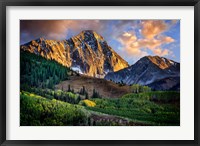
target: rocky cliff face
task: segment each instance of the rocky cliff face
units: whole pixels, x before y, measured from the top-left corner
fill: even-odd
[[[122,82],[129,85],[133,84],[148,85],[153,88],[157,89],[159,87],[159,90],[167,90],[178,84],[180,84],[180,64],[176,62],[163,57],[155,56],[147,56],[142,58],[133,65],[129,67],[116,72],[112,72],[108,73],[105,77],[106,80],[111,80],[117,83]],[[160,87],[158,86],[162,83],[162,84],[164,86]]]
[[[128,67],[128,63],[117,54],[107,43],[102,36],[91,30],[86,30],[68,40],[59,41],[49,40],[42,38],[35,40],[32,41],[26,44],[20,46],[21,49],[25,51],[29,51],[30,53],[34,53],[38,55],[40,55],[48,59],[54,60],[63,65],[69,67],[78,72],[90,76],[102,78],[103,77],[109,72],[115,72],[124,68]]]

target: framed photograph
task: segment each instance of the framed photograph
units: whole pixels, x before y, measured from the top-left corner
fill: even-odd
[[[109,1],[101,0],[94,1],[90,0],[57,0],[26,1],[22,0],[6,0],[0,2],[1,16],[1,47],[0,58],[1,76],[0,80],[1,86],[0,91],[1,95],[0,140],[1,145],[86,145],[164,145],[199,145],[199,118],[198,81],[199,29],[199,1],[187,0],[182,1],[176,0],[172,1],[142,0]]]

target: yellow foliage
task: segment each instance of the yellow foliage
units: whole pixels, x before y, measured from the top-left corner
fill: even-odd
[[[30,97],[36,96],[34,94],[30,93],[29,96],[32,96]]]
[[[84,102],[86,106],[91,107],[95,107],[96,105],[96,103],[90,100],[87,99],[82,101]]]

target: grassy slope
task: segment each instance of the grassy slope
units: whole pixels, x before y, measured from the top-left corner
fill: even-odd
[[[21,124],[24,125],[72,125],[86,125],[89,123],[80,123],[74,122],[68,117],[72,116],[72,120],[75,116],[77,120],[83,121],[81,116],[78,118],[76,114],[77,112],[70,109],[78,108],[78,113],[83,111],[84,114],[86,108],[88,113],[90,113],[90,118],[96,123],[91,125],[171,125],[171,126],[180,124],[180,111],[179,92],[154,92],[135,94],[127,94],[119,98],[107,98],[99,99],[99,98],[83,100],[80,101],[78,106],[75,104],[70,104],[66,102],[61,102],[61,97],[57,100],[53,99],[55,97],[51,96],[48,100],[49,93],[54,91],[50,91],[45,93],[43,99],[38,101],[34,99],[37,95],[26,92],[22,92],[21,99],[21,103],[24,103],[24,99],[26,104],[21,104],[21,114],[26,116],[21,116]],[[63,109],[63,106],[57,106],[57,108],[52,108],[52,104],[56,101],[56,103],[61,103],[65,105],[70,105],[70,108]],[[71,123],[62,122],[58,121],[55,122],[54,118],[66,121],[70,119]],[[70,116],[64,116],[66,111]],[[43,122],[48,120],[50,123]],[[55,115],[59,117],[54,117],[55,113],[58,113]],[[65,111],[64,114],[60,111]],[[38,116],[38,109],[40,114]],[[36,113],[35,116],[31,114]],[[88,120],[86,117],[84,121]],[[85,108],[81,107],[85,105]],[[28,115],[30,117],[25,117]],[[34,123],[31,123],[32,120]],[[66,93],[62,93],[63,95]],[[35,120],[38,122],[34,122]],[[94,112],[90,111],[96,111]]]
[[[73,88],[75,92],[79,92],[84,85],[90,97],[91,95],[92,97],[93,89],[96,89],[102,97],[106,97],[115,98],[120,97],[123,95],[131,92],[130,90],[130,86],[124,85],[126,86],[121,86],[110,81],[107,81],[103,79],[94,78],[82,75],[80,76],[71,76],[69,80],[64,81],[54,87],[56,87],[56,89],[62,89],[66,91],[68,89],[68,85],[70,85],[72,89]]]
[[[129,119],[117,116],[105,114],[103,113],[87,110],[83,107],[79,105],[75,105],[53,99],[51,100],[33,93],[22,91],[20,94],[21,111],[20,116],[20,121],[21,119],[20,125],[23,126],[73,126],[87,126],[119,126],[132,125],[130,126],[141,125],[141,126],[146,124],[139,122],[134,122]]]
[[[96,103],[96,107],[87,107],[87,109],[104,113],[111,115],[114,115],[124,117],[131,119],[135,122],[138,121],[141,123],[149,125],[180,125],[180,110],[179,93],[177,92],[150,92],[152,93],[138,94],[130,94],[126,95],[121,98],[117,99],[92,99],[92,101]]]
[[[35,94],[23,91],[20,94],[20,125],[23,126],[62,126],[71,125],[75,126],[82,125],[88,125],[88,121],[89,113],[82,106],[70,104],[68,103],[53,99],[52,100],[39,96]]]

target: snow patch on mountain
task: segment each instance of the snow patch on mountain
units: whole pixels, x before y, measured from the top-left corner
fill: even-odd
[[[78,73],[83,74],[83,73],[79,66],[75,66],[77,67],[71,67],[72,70]]]

